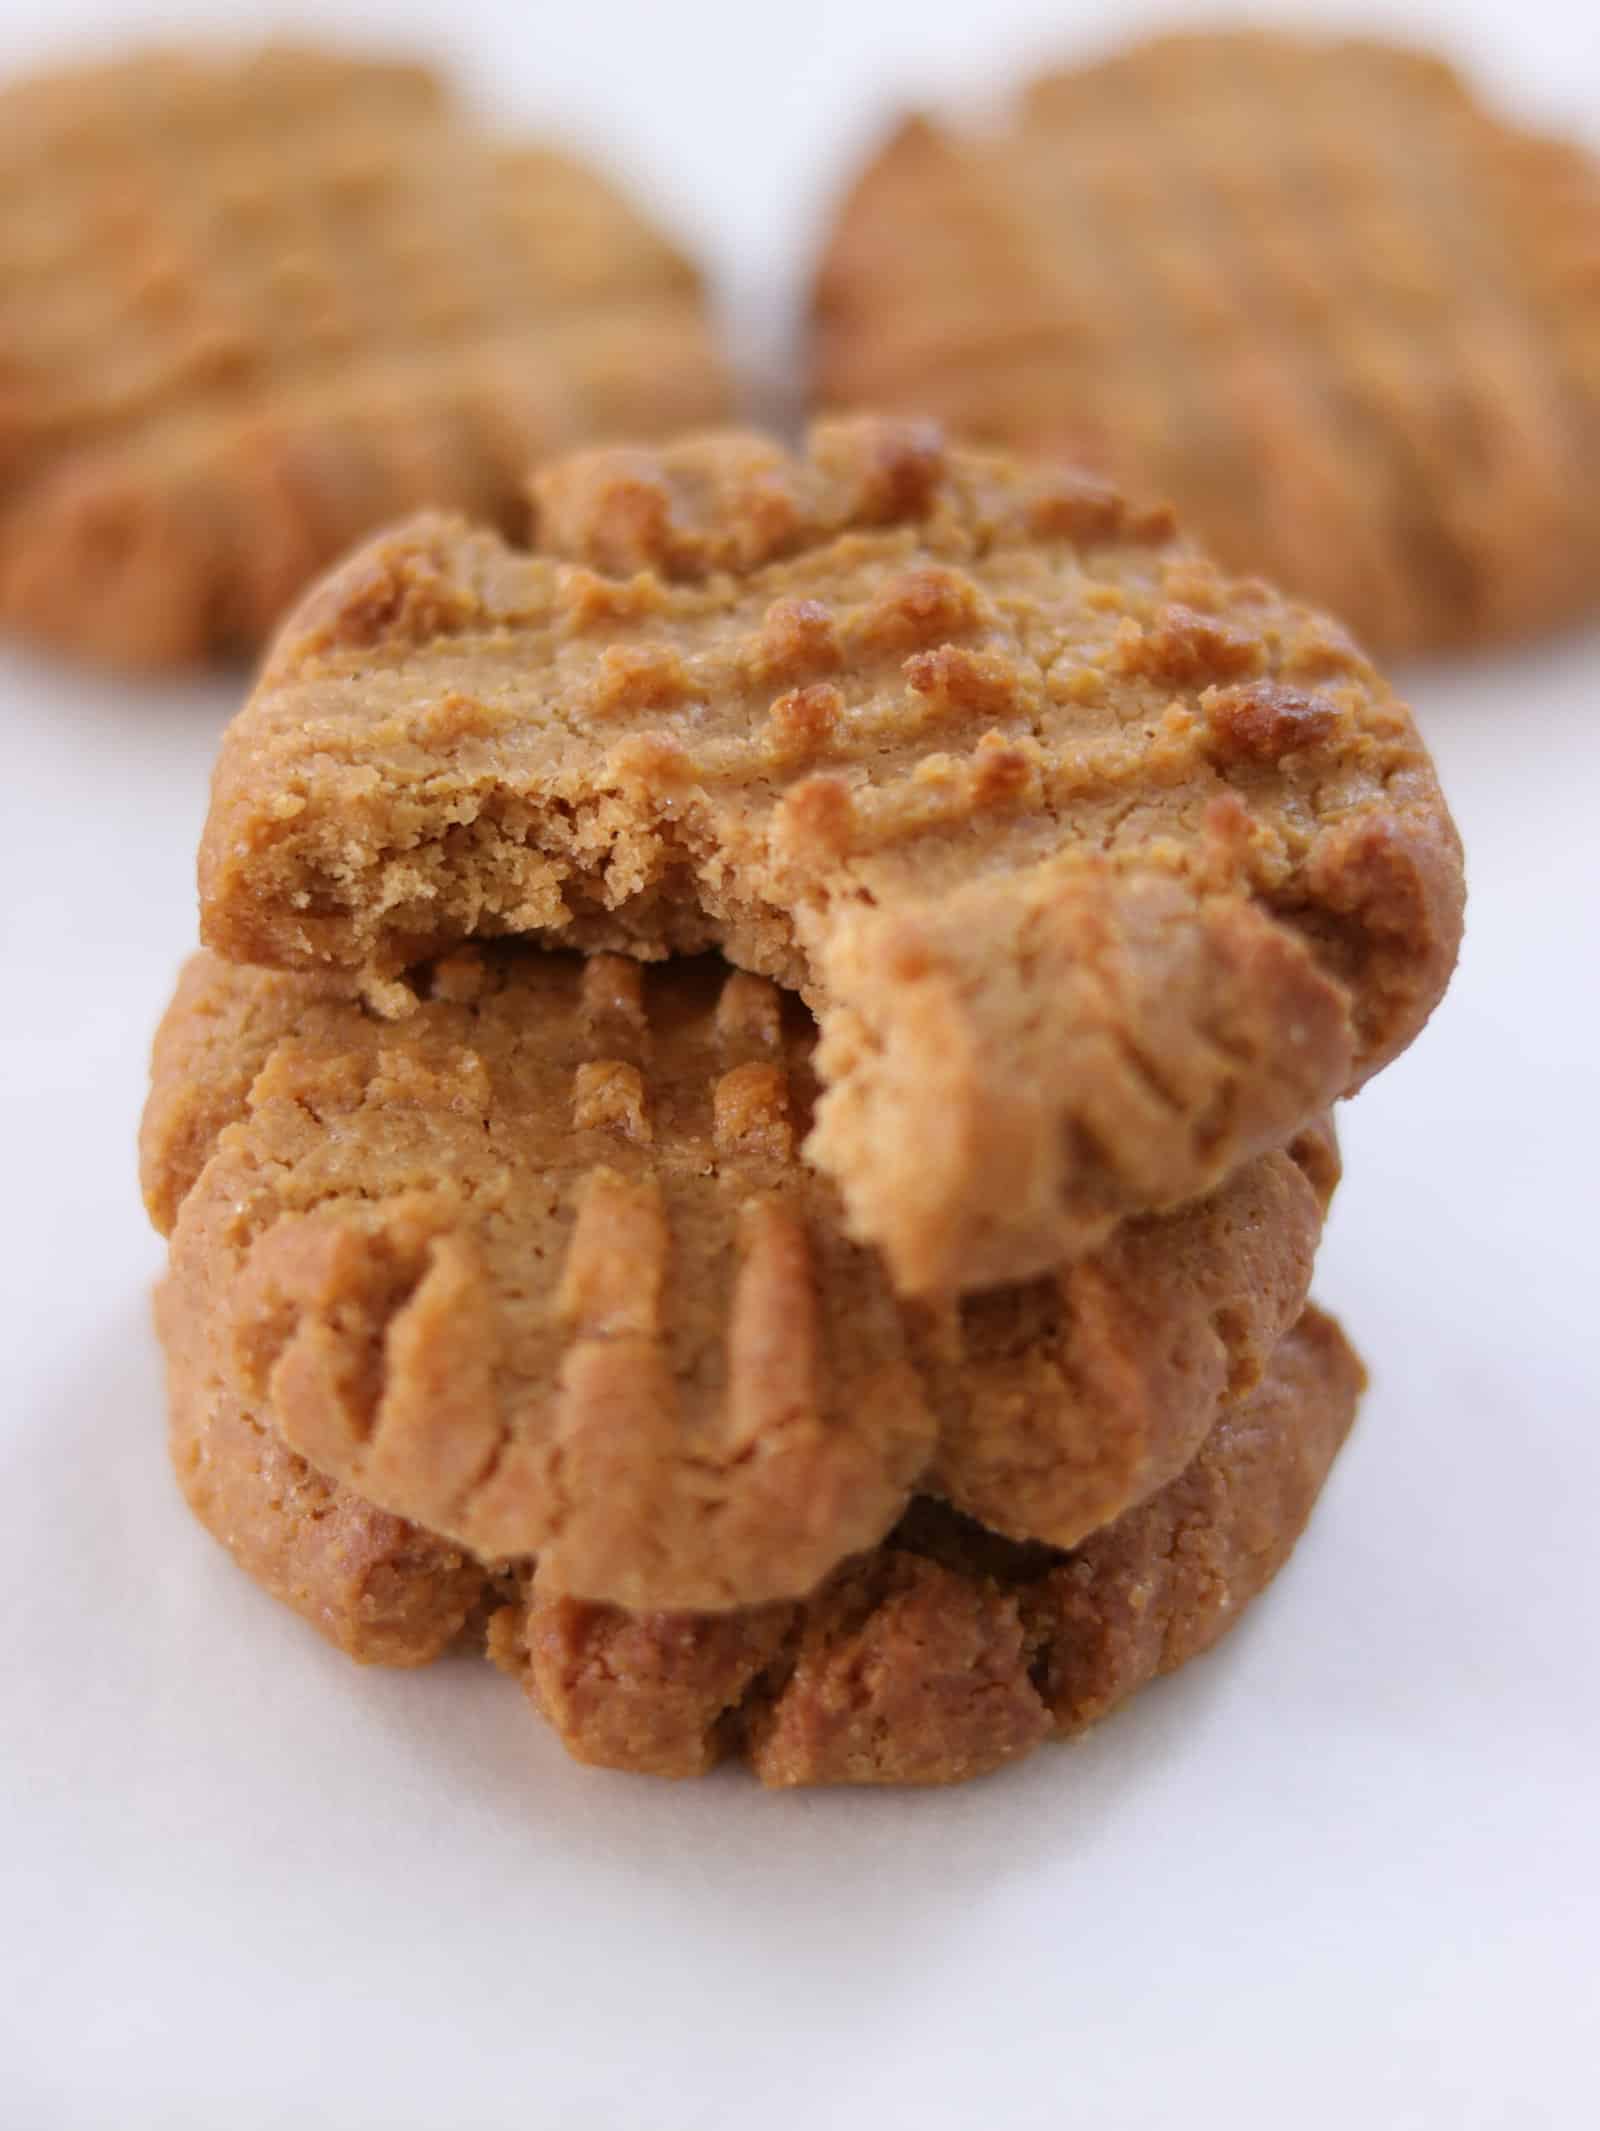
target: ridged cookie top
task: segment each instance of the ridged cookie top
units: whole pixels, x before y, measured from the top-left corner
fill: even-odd
[[[1383,44],[1252,31],[1171,35],[1036,83],[1011,117],[982,132],[912,120],[877,155],[842,206],[817,284],[814,388],[820,404],[930,413],[987,442],[1058,450],[1173,498],[1194,530],[1234,567],[1264,569],[1390,648],[1474,642],[1546,626],[1600,602],[1600,164],[1573,145],[1525,133],[1482,109],[1444,63]]]
[[[159,1035],[142,1145],[146,1198],[173,1245],[160,1318],[176,1375],[218,1390],[332,1478],[492,1559],[538,1552],[555,1585],[624,1604],[718,1607],[805,1592],[841,1557],[881,1538],[917,1485],[936,1488],[995,1527],[1070,1545],[1178,1471],[1226,1403],[1247,1391],[1303,1297],[1335,1161],[1325,1135],[1251,1164],[1203,1206],[1125,1228],[1095,1256],[1046,1280],[931,1310],[899,1304],[873,1255],[845,1239],[831,1188],[795,1156],[812,1098],[809,1017],[768,983],[707,960],[640,964],[505,950],[457,952],[426,972],[426,1000],[402,1023],[385,1023],[329,980],[281,977],[196,958]]]
[[[690,266],[599,177],[565,155],[477,131],[425,68],[274,46],[239,60],[160,51],[17,83],[0,96],[0,610],[12,623],[117,662],[164,664],[260,641],[319,567],[385,518],[432,501],[517,521],[522,477],[533,459],[597,436],[652,434],[723,413],[727,395]]]
[[[1099,1242],[1122,1215],[1189,1199],[1294,1131],[1407,1043],[1444,987],[1460,932],[1460,853],[1408,711],[1337,627],[1254,581],[1231,581],[1174,536],[1170,522],[1084,477],[951,449],[928,424],[867,420],[819,427],[803,457],[754,436],[707,436],[661,450],[581,454],[540,477],[534,551],[435,516],[386,535],[330,576],[286,628],[223,747],[200,859],[203,935],[232,959],[393,974],[467,935],[519,933],[650,956],[708,945],[804,994],[823,1017],[825,1097],[811,1151],[843,1189],[855,1233],[882,1245],[908,1293],[1025,1278]]]
[[[768,1784],[955,1782],[1095,1724],[1150,1679],[1197,1656],[1231,1627],[1288,1556],[1349,1425],[1364,1378],[1334,1322],[1310,1309],[1275,1348],[1260,1386],[1223,1415],[1189,1465],[1156,1494],[1069,1553],[1004,1540],[922,1496],[881,1545],[840,1565],[809,1599],[709,1613],[635,1612],[573,1599],[526,1561],[491,1569],[311,1469],[258,1420],[184,1366],[173,1371],[172,1455],[194,1513],[251,1576],[361,1662],[424,1665],[485,1619],[488,1646],[579,1760],[681,1779],[741,1752]]]
[[[763,1782],[777,1786],[841,1783],[933,1784],[965,1780],[1022,1757],[1043,1741],[1086,1731],[1148,1682],[1204,1652],[1232,1627],[1289,1556],[1352,1422],[1365,1375],[1334,1321],[1311,1309],[1275,1350],[1260,1388],[1221,1419],[1190,1465],[1160,1492],[1068,1554],[1010,1544],[922,1499],[881,1548],[842,1566],[807,1605],[753,1609],[720,1619],[630,1614],[547,1591],[534,1574],[523,1601],[492,1616],[489,1647],[580,1760],[675,1777],[700,1774],[728,1754],[743,1754]]]

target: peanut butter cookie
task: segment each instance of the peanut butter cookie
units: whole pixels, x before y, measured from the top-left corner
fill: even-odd
[[[796,1157],[813,1102],[812,1024],[796,999],[709,958],[652,964],[506,948],[461,950],[417,974],[427,996],[405,1020],[383,1021],[336,979],[280,976],[196,957],[159,1034],[141,1147],[147,1202],[172,1244],[159,1321],[182,1398],[230,1401],[330,1479],[488,1561],[538,1554],[545,1586],[638,1608],[719,1608],[799,1595],[895,1525],[914,1490],[935,1491],[998,1530],[1069,1546],[1162,1486],[1190,1460],[1223,1409],[1247,1393],[1302,1304],[1337,1160],[1325,1126],[1247,1164],[1206,1201],[1122,1226],[1096,1253],[1028,1285],[926,1306],[898,1301],[874,1256],[844,1236],[832,1187]]]
[[[165,50],[16,83],[0,97],[0,614],[9,625],[118,666],[166,667],[258,644],[320,567],[379,523],[427,502],[449,504],[511,527],[522,520],[521,481],[533,460],[586,439],[653,435],[726,413],[727,389],[692,268],[595,173],[556,151],[488,136],[423,68],[281,46],[233,60]]]
[[[483,1565],[457,1545],[383,1511],[318,1473],[201,1370],[175,1361],[169,1373],[169,1447],[175,1474],[195,1515],[260,1586],[308,1620],[331,1642],[359,1662],[409,1668],[430,1663],[460,1639],[469,1621],[481,1621],[492,1581]]]
[[[486,1625],[489,1649],[579,1760],[666,1777],[698,1776],[726,1756],[743,1756],[768,1785],[959,1782],[1025,1756],[1043,1741],[1081,1733],[1150,1681],[1211,1647],[1287,1560],[1351,1422],[1363,1380],[1359,1364],[1332,1321],[1311,1310],[1279,1346],[1259,1387],[1219,1421],[1188,1468],[1145,1503],[1068,1553],[1001,1540],[938,1501],[918,1497],[884,1544],[841,1565],[810,1600],[723,1613],[629,1613],[554,1592],[532,1562],[480,1566],[446,1542],[379,1512],[284,1449],[269,1426],[179,1363],[173,1369],[172,1457],[191,1508],[252,1576],[357,1659],[417,1665]]]
[[[1390,650],[1472,644],[1554,625],[1600,605],[1600,163],[1574,145],[1530,133],[1483,107],[1442,60],[1371,41],[1240,31],[1169,35],[1036,83],[1003,124],[963,133],[922,118],[906,123],[862,174],[837,215],[817,286],[813,384],[818,403],[935,414],[974,439],[1071,457],[1171,500],[1229,567],[1264,570]]]
[[[806,1152],[840,1187],[853,1235],[880,1246],[903,1292],[925,1296],[1034,1276],[1100,1245],[1122,1218],[1190,1200],[1295,1133],[1407,1045],[1441,993],[1456,955],[1463,897],[1459,845],[1410,714],[1338,627],[1255,582],[1230,580],[1174,536],[1169,522],[1085,478],[950,449],[927,424],[870,419],[820,427],[803,458],[750,435],[575,456],[540,477],[533,551],[436,515],[384,536],[333,573],[288,624],[222,749],[200,858],[203,936],[228,958],[286,968],[366,970],[370,996],[398,1014],[409,1002],[399,972],[472,934],[514,934],[649,957],[718,945],[739,965],[801,992],[819,1015],[822,1097]]]

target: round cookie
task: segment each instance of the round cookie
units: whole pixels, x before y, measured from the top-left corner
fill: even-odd
[[[696,1776],[727,1756],[744,1756],[765,1784],[946,1783],[973,1777],[1089,1727],[1148,1682],[1211,1647],[1288,1558],[1350,1424],[1364,1378],[1333,1321],[1310,1309],[1273,1355],[1262,1384],[1218,1422],[1192,1464],[1148,1501],[1068,1553],[1001,1540],[938,1502],[919,1497],[883,1545],[840,1566],[811,1600],[719,1615],[632,1614],[553,1593],[531,1563],[485,1568],[310,1471],[227,1399],[206,1401],[185,1365],[174,1367],[174,1459],[192,1508],[247,1571],[357,1659],[421,1663],[455,1639],[466,1619],[487,1620],[489,1649],[579,1760],[666,1777]]]
[[[258,645],[318,569],[384,520],[432,501],[517,525],[527,465],[585,439],[659,434],[726,413],[729,395],[692,267],[595,173],[555,151],[490,136],[423,67],[278,45],[238,58],[160,50],[17,82],[0,94],[0,613],[8,625],[116,666],[163,668]]]
[[[1035,83],[1005,120],[967,133],[916,118],[889,139],[840,205],[817,282],[812,383],[818,405],[927,413],[986,443],[1061,454],[1174,501],[1193,530],[1233,569],[1262,569],[1392,651],[1475,644],[1548,627],[1600,606],[1600,162],[1575,145],[1529,133],[1483,107],[1443,61],[1381,43],[1250,30],[1166,35]]]
[[[1456,836],[1409,713],[1338,628],[1253,582],[1230,582],[1152,516],[1085,478],[948,449],[927,425],[870,420],[820,427],[803,458],[754,437],[704,437],[660,450],[581,454],[541,476],[535,551],[433,516],[382,538],[334,572],[286,627],[221,752],[200,859],[203,936],[232,960],[366,972],[370,997],[396,1015],[411,1003],[398,972],[468,935],[513,934],[652,957],[718,944],[735,963],[803,993],[820,1018],[822,1098],[806,1152],[840,1187],[852,1234],[881,1248],[902,1292],[924,1296],[1030,1277],[1097,1247],[1125,1217],[1186,1202],[1295,1132],[1406,1046],[1445,987],[1459,938],[1463,884]]]
[[[796,1157],[811,1109],[813,1026],[795,999],[709,958],[653,964],[508,949],[464,949],[418,974],[427,996],[404,1021],[385,1022],[334,980],[277,975],[196,957],[158,1034],[141,1146],[146,1202],[172,1243],[159,1316],[172,1365],[259,1418],[318,1471],[489,1560],[539,1554],[546,1585],[630,1606],[716,1608],[798,1595],[893,1526],[914,1489],[935,1489],[996,1528],[1069,1546],[1163,1484],[1190,1459],[1225,1404],[1245,1394],[1301,1306],[1337,1161],[1325,1126],[1245,1166],[1205,1202],[1124,1225],[1097,1253],[1027,1285],[925,1306],[900,1302],[871,1254],[844,1236],[832,1188]]]

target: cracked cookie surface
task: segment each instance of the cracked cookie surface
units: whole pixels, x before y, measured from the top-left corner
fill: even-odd
[[[819,427],[804,457],[754,436],[707,436],[660,450],[583,453],[540,476],[533,551],[434,516],[382,537],[326,579],[285,628],[219,759],[200,863],[203,937],[236,961],[366,972],[370,996],[403,1013],[406,966],[472,935],[515,934],[650,957],[707,947],[804,995],[820,1017],[822,1096],[806,1152],[840,1187],[852,1233],[881,1247],[902,1291],[923,1296],[1028,1277],[1099,1245],[1124,1217],[1188,1201],[1297,1130],[1406,1046],[1444,989],[1459,939],[1462,884],[1457,838],[1408,711],[1336,626],[1252,581],[1230,581],[1148,514],[1091,480],[949,448],[929,425],[869,419]]]
[[[1577,145],[1531,134],[1483,107],[1443,61],[1376,42],[1246,31],[1168,35],[1035,83],[1004,120],[963,131],[922,118],[907,122],[868,166],[839,210],[817,283],[812,387],[820,405],[928,413],[987,443],[1058,452],[1173,500],[1192,529],[1233,568],[1261,568],[1390,650],[1480,643],[1551,626],[1600,605],[1600,164]]]
[[[534,1563],[472,1564],[446,1542],[383,1514],[286,1451],[268,1426],[195,1373],[192,1356],[173,1354],[173,1461],[194,1512],[252,1576],[350,1654],[366,1661],[419,1664],[486,1625],[489,1650],[581,1761],[679,1779],[741,1755],[768,1785],[949,1783],[980,1775],[1090,1727],[1152,1680],[1215,1644],[1288,1558],[1353,1417],[1364,1377],[1334,1322],[1310,1309],[1274,1352],[1261,1385],[1218,1422],[1191,1463],[1151,1498],[1069,1552],[1004,1541],[934,1499],[918,1498],[883,1544],[839,1566],[810,1600],[723,1613],[631,1613],[553,1591]]]
[[[1302,1304],[1338,1157],[1325,1124],[1247,1165],[1203,1202],[1125,1224],[1096,1252],[1027,1284],[925,1305],[898,1300],[873,1255],[845,1237],[832,1187],[796,1157],[814,1096],[812,1023],[796,999],[710,958],[651,964],[504,947],[460,949],[418,974],[427,995],[403,1021],[384,1021],[336,978],[277,975],[196,956],[158,1034],[140,1151],[147,1204],[172,1246],[159,1319],[174,1370],[269,1426],[317,1471],[489,1560],[538,1553],[545,1585],[634,1606],[721,1607],[800,1594],[894,1525],[914,1490],[935,1491],[995,1529],[1068,1546],[1158,1489],[1190,1459],[1223,1408],[1247,1394]]]
[[[448,504],[514,527],[527,466],[554,451],[604,436],[654,435],[725,414],[729,395],[691,266],[595,173],[565,155],[477,129],[426,68],[275,45],[238,59],[163,50],[17,82],[0,93],[0,616],[10,625],[115,665],[165,667],[258,645],[317,571],[377,524],[424,503]]]

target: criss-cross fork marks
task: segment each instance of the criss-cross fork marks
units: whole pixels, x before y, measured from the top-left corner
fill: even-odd
[[[877,1311],[875,1363],[847,1394],[843,1297],[837,1242],[818,1244],[821,1187],[796,1163],[794,1047],[775,986],[744,973],[656,971],[604,954],[538,983],[542,1048],[569,1061],[570,1129],[542,1166],[560,1200],[547,1302],[537,1313],[535,1374],[553,1386],[543,1425],[510,1441],[448,1521],[483,1552],[513,1552],[540,1490],[564,1504],[541,1542],[547,1574],[583,1588],[674,1588],[688,1604],[725,1604],[731,1592],[796,1588],[892,1518],[931,1449],[931,1428],[891,1304]],[[524,974],[543,979],[549,966],[536,957]]]
[[[726,1330],[724,1404],[717,1436],[698,1445],[706,1457],[744,1456],[765,1436],[819,1410],[816,1277],[807,1225],[792,1208],[758,1196],[747,1201],[736,1214],[736,1262]],[[569,1327],[581,1376],[581,1350],[592,1343],[639,1339],[659,1349],[667,1330],[662,1308],[672,1247],[671,1229],[661,1185],[648,1177],[626,1179],[611,1169],[597,1168],[578,1187],[576,1217],[558,1291],[557,1311]],[[585,1416],[568,1408],[566,1431],[581,1432]]]
[[[501,524],[520,521],[526,468],[551,452],[597,436],[653,434],[718,418],[727,396],[692,268],[593,173],[551,150],[498,141],[476,129],[426,71],[275,48],[232,64],[161,54],[17,85],[0,104],[0,477],[0,611],[15,624],[122,663],[168,664],[263,638],[321,564],[377,524],[427,502],[450,503]]]
[[[718,1613],[627,1612],[563,1595],[531,1561],[490,1568],[305,1467],[265,1424],[173,1353],[171,1449],[193,1511],[252,1576],[355,1658],[402,1665],[428,1663],[489,1606],[488,1655],[515,1676],[579,1759],[668,1776],[698,1775],[727,1754],[743,1752],[767,1783],[952,1781],[1019,1757],[1047,1735],[1071,1735],[1099,1719],[1148,1679],[1193,1657],[1233,1622],[1287,1554],[1345,1432],[1362,1382],[1359,1365],[1331,1321],[1310,1310],[1276,1349],[1264,1384],[1215,1428],[1185,1471],[1070,1554],[1009,1542],[923,1496],[881,1546],[844,1564],[807,1600]]]
[[[739,1611],[720,1618],[629,1615],[546,1591],[538,1574],[520,1576],[517,1597],[490,1627],[489,1648],[581,1760],[679,1777],[700,1774],[728,1754],[743,1753],[765,1783],[956,1781],[1023,1756],[1048,1736],[1069,1737],[1097,1722],[1148,1680],[1195,1657],[1227,1630],[1288,1555],[1352,1420],[1363,1372],[1333,1321],[1311,1309],[1282,1343],[1260,1388],[1216,1428],[1182,1474],[1068,1554],[1010,1543],[923,1498],[882,1548],[842,1567],[803,1607]]]
[[[699,865],[724,911],[755,899],[741,876],[772,867],[762,924],[785,905],[828,895],[842,865],[859,861],[851,896],[897,897],[971,874],[970,841],[1017,867],[1060,850],[1148,840],[1157,815],[1200,815],[1244,759],[1238,733],[1258,732],[1246,769],[1295,775],[1310,802],[1335,750],[1360,743],[1378,774],[1410,733],[1363,658],[1336,627],[1227,578],[1174,539],[1170,523],[1069,472],[1025,474],[948,452],[917,423],[823,427],[806,459],[737,435],[663,450],[586,454],[537,482],[539,548],[531,555],[437,518],[402,528],[330,579],[284,636],[263,687],[236,727],[241,768],[269,750],[298,785],[308,715],[319,725],[316,783],[351,781],[349,800],[326,812],[332,791],[266,825],[226,754],[204,857],[206,935],[242,960],[403,963],[458,927],[560,928],[584,946],[606,945],[610,909],[646,901],[646,925],[706,889],[683,875]],[[407,732],[428,747],[427,799],[450,833],[388,853],[372,816],[366,734]],[[285,909],[276,874],[305,863],[318,878]],[[1305,716],[1250,719],[1256,697],[1302,699]],[[1281,867],[1286,845],[1269,831],[1252,846],[1261,867]],[[736,837],[749,863],[718,862]],[[791,984],[798,967],[757,961]]]
[[[918,1485],[930,1484],[989,1525],[1068,1546],[1175,1471],[1301,1307],[1331,1168],[1275,1156],[1248,1166],[1214,1199],[1163,1221],[1126,1224],[1117,1244],[1069,1274],[931,1309],[897,1302],[878,1260],[844,1237],[836,1196],[795,1151],[811,1114],[814,1024],[769,982],[702,958],[649,964],[498,948],[461,950],[415,974],[422,997],[405,1020],[384,1022],[335,981],[280,977],[198,957],[161,1032],[143,1142],[146,1191],[163,1226],[177,1210],[162,1330],[318,1469],[491,1560],[538,1551],[555,1586],[632,1605],[718,1607],[807,1590],[843,1555],[874,1544]]]
[[[672,1132],[708,1149],[711,1155],[752,1164],[770,1164],[774,1175],[792,1163],[795,1153],[793,1102],[779,991],[770,981],[740,971],[726,974],[699,1027],[676,1022],[662,1047],[651,1025],[646,1001],[647,973],[638,962],[611,953],[586,957],[578,980],[574,1041],[595,1054],[579,1059],[572,1069],[570,1120],[574,1134],[605,1133],[638,1149],[653,1149],[658,1139],[652,1068],[663,1067],[671,1084]]]
[[[1409,713],[1335,624],[1215,569],[1176,539],[1167,513],[1144,514],[1082,476],[951,448],[926,422],[866,418],[818,426],[802,455],[750,434],[583,454],[538,476],[531,549],[437,516],[415,520],[353,558],[305,604],[224,745],[201,857],[203,931],[229,957],[283,967],[367,967],[386,979],[474,932],[655,956],[709,947],[803,995],[820,1016],[824,1091],[806,1150],[843,1193],[851,1235],[881,1247],[903,1292],[924,1297],[1033,1275],[1096,1246],[1120,1215],[1200,1196],[1401,1049],[1438,996],[1455,950],[1461,887],[1453,834]],[[664,1145],[659,1088],[626,1027],[583,1050],[577,1116],[617,1144]],[[717,1088],[710,1156],[794,1145],[772,1077],[743,1071]]]
[[[1443,64],[1374,43],[1240,33],[1165,37],[1036,85],[1005,130],[960,138],[923,121],[906,126],[865,174],[839,225],[820,281],[818,392],[824,404],[917,408],[987,440],[1062,450],[1171,498],[1233,567],[1259,567],[1344,614],[1368,636],[1396,647],[1527,629],[1593,598],[1594,513],[1583,471],[1600,445],[1600,167],[1576,150],[1495,123]]]
[[[476,137],[435,81],[420,71],[281,51],[234,67],[153,58],[83,76],[75,104],[70,76],[59,77],[31,126],[26,83],[9,94],[15,124],[0,155],[0,196],[6,203],[6,241],[0,248],[0,345],[9,378],[10,449],[21,454],[150,419],[167,407],[267,398],[376,353],[479,345],[523,327],[693,296],[693,274],[595,178],[557,155]]]
[[[817,1407],[816,1275],[806,1220],[791,1196],[777,1200],[770,1187],[786,1181],[795,1161],[789,1066],[783,1051],[782,1007],[776,986],[736,971],[721,983],[695,1049],[714,1072],[705,1089],[711,1113],[693,1136],[707,1165],[729,1162],[738,1203],[732,1215],[736,1265],[726,1331],[724,1438],[744,1452],[768,1426]],[[577,1343],[631,1337],[659,1343],[667,1332],[664,1311],[673,1241],[664,1167],[623,1172],[603,1161],[577,1175],[571,1194],[575,1214],[557,1291],[555,1313]],[[637,963],[609,955],[589,958],[579,979],[578,1023],[590,1041],[626,1039],[633,1056],[583,1060],[574,1068],[572,1119],[576,1134],[607,1133],[637,1149],[654,1146],[648,1066],[654,1046],[645,995],[648,979]],[[681,1028],[668,1069],[675,1077],[683,1068]],[[676,1106],[673,1130],[681,1134],[689,1118]]]
[[[272,1009],[249,1028],[265,1055],[238,1091],[245,1121],[207,1169],[176,1243],[177,1277],[227,1292],[206,1329],[248,1401],[271,1409],[289,1445],[397,1512],[451,1532],[486,1560],[537,1550],[555,1581],[619,1600],[710,1607],[798,1592],[887,1529],[933,1454],[933,1429],[895,1304],[879,1284],[861,1292],[858,1257],[833,1229],[825,1188],[797,1162],[794,1134],[806,1111],[808,1032],[768,981],[702,964],[461,952],[423,973],[428,1001],[396,1028],[329,998],[271,1032]]]
[[[766,981],[736,972],[724,981],[713,1015],[716,1046],[730,1055],[753,1048],[757,1056],[720,1072],[710,1087],[711,1141],[718,1155],[764,1158],[776,1164],[787,1164],[795,1152],[788,1077],[782,1058],[770,1057],[781,1045],[781,1010],[776,988]],[[582,1061],[574,1068],[571,1115],[575,1132],[609,1131],[644,1148],[654,1144],[655,1133],[647,1074],[634,1056],[602,1056]],[[648,1029],[643,1002],[640,964],[616,956],[602,955],[588,959],[580,985],[580,1022],[596,1044],[619,1038],[630,1050],[648,1054]]]

